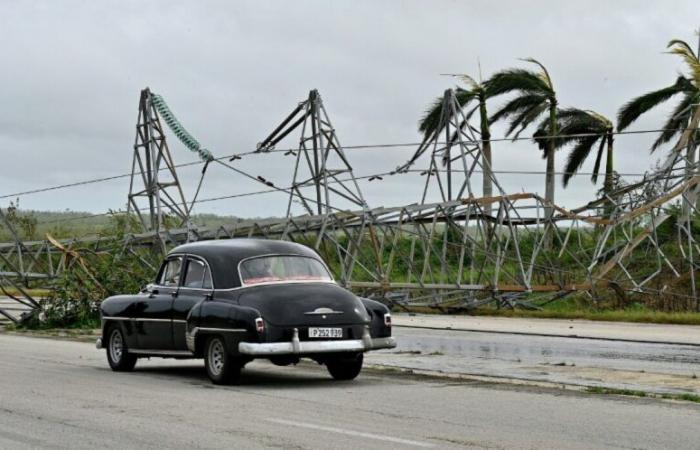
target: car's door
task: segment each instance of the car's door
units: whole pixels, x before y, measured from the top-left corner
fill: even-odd
[[[213,288],[211,274],[206,261],[194,256],[188,255],[185,261],[184,273],[179,291],[173,302],[173,337],[175,350],[187,350],[186,341],[187,317],[191,309],[197,304],[211,295]]]
[[[149,295],[144,297],[138,302],[135,320],[138,338],[139,348],[145,350],[170,350],[174,349],[172,322],[172,309],[174,300],[178,295],[179,286],[184,258],[180,256],[171,256],[164,262],[155,285],[151,286]]]

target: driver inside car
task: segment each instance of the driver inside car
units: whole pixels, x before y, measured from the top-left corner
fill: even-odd
[[[243,265],[243,277],[245,283],[252,283],[266,281],[279,278],[273,273],[272,266],[272,258],[257,258],[249,261]]]

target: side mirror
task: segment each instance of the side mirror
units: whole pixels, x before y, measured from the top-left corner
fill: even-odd
[[[205,300],[213,300],[214,292],[213,290],[205,294]]]

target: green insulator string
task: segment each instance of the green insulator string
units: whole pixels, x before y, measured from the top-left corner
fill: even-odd
[[[151,93],[152,102],[161,117],[179,140],[190,150],[197,153],[203,161],[212,161],[214,158],[210,151],[203,147],[201,145],[198,140],[191,135],[184,127],[174,115],[163,98],[159,94]]]

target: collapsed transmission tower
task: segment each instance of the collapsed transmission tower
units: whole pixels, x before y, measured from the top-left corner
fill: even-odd
[[[482,143],[449,90],[444,95],[439,130],[426,138],[409,161],[395,171],[395,175],[405,172],[423,155],[431,156],[421,202],[394,206],[369,208],[363,198],[351,167],[315,90],[259,145],[257,155],[263,155],[296,129],[301,128],[298,148],[286,153],[295,157],[292,188],[274,188],[289,194],[286,217],[256,218],[233,221],[215,228],[199,227],[194,237],[186,223],[162,233],[162,210],[173,206],[185,223],[190,211],[178,183],[163,183],[157,174],[164,172],[177,180],[159,119],[163,118],[181,142],[209,162],[212,156],[180,125],[160,98],[146,90],[142,91],[129,204],[137,212],[135,200],[140,194],[151,200],[150,216],[139,215],[150,231],[129,237],[125,244],[132,253],[157,243],[174,245],[191,240],[248,237],[290,240],[314,246],[334,271],[340,284],[365,295],[386,298],[401,305],[470,308],[493,302],[498,305],[536,307],[579,291],[596,302],[603,289],[611,289],[620,298],[632,293],[675,296],[700,309],[696,284],[700,247],[693,219],[699,214],[696,203],[700,190],[700,163],[693,157],[700,120],[700,107],[696,107],[687,128],[663,165],[633,184],[623,185],[578,209],[568,210],[545,200],[536,193],[506,193],[494,175],[489,175],[496,194],[478,196],[472,189],[472,176],[480,168],[482,173],[492,173],[481,153]],[[0,243],[0,277],[12,278],[14,283],[49,280],[70,266],[81,248],[103,248],[114,243],[113,237],[97,236],[75,239],[22,242],[16,232],[11,243]],[[301,203],[304,214],[292,215],[292,202]],[[440,193],[433,203],[428,202],[430,189]],[[145,189],[138,191],[133,186],[141,177]],[[552,246],[548,248],[546,236],[551,236]],[[173,198],[166,188],[180,195]],[[249,178],[256,177],[234,169]]]
[[[272,149],[295,129],[301,127],[298,150],[285,153],[295,157],[293,176],[287,210],[287,217],[292,216],[292,204],[294,200],[302,204],[307,214],[330,214],[332,205],[338,207],[338,199],[349,202],[353,208],[368,208],[348,160],[328,116],[320,95],[317,90],[311,90],[307,100],[301,101],[271,134],[258,144],[258,152],[265,152]],[[343,178],[349,175],[349,182]]]

